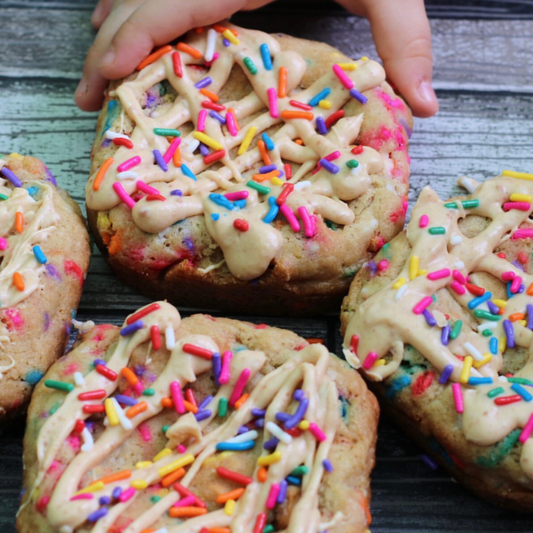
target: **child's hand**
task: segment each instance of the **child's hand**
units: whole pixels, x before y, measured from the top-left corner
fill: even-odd
[[[154,47],[168,43],[194,27],[209,25],[229,17],[241,9],[253,9],[268,3],[273,0],[99,0],[92,16],[92,22],[99,31],[85,61],[84,73],[75,94],[76,103],[83,110],[96,110],[100,108],[108,80],[121,78],[129,75]],[[367,17],[370,21],[378,52],[383,61],[388,77],[407,100],[415,115],[424,117],[434,115],[438,109],[438,103],[431,85],[432,67],[431,36],[423,0],[337,0],[354,13]]]

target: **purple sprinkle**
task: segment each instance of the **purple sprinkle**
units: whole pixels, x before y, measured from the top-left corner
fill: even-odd
[[[327,134],[328,130],[324,119],[321,115],[316,118],[316,124],[317,130],[319,134],[323,135]]]
[[[102,505],[107,505],[111,503],[111,499],[109,496],[105,495],[99,498],[99,504]]]
[[[45,171],[47,175],[47,180],[53,184],[55,186],[57,186],[57,183],[55,178],[51,171],[49,170],[47,166],[43,164]]]
[[[305,395],[302,389],[296,389],[293,395],[293,398],[297,401],[301,401],[305,396]]]
[[[197,421],[201,421],[204,420],[212,415],[212,412],[213,411],[205,409],[207,410],[200,411],[196,414],[194,415]]]
[[[524,272],[524,267],[521,263],[516,260],[515,260],[510,263],[519,269]]]
[[[526,305],[527,319],[527,328],[529,329],[533,329],[533,305],[529,304]]]
[[[219,384],[220,386],[219,378],[221,371],[221,357],[220,353],[216,352],[214,352],[212,358],[213,372],[215,380],[218,386]]]
[[[153,94],[149,93],[147,95],[146,104],[146,108],[151,109],[156,102],[157,101],[157,97]]]
[[[283,412],[280,412],[275,415],[276,420],[283,423],[287,421],[287,420],[291,418],[291,415],[288,414]]]
[[[118,499],[122,492],[122,488],[121,487],[117,487],[113,489],[112,494],[112,498],[114,499]]]
[[[101,507],[101,508],[88,515],[87,520],[90,522],[95,522],[99,520],[101,518],[107,515],[108,511],[109,510],[105,507]]]
[[[254,426],[257,428],[263,428],[265,424],[265,419],[263,418],[259,418],[254,421]]]
[[[205,157],[205,156],[209,155],[209,148],[205,145],[202,143],[200,143],[199,148],[201,155]]]
[[[362,104],[366,104],[368,100],[368,98],[354,88],[349,91],[350,96],[355,99],[359,101]]]
[[[491,301],[490,300],[486,302],[489,309],[492,314],[497,315],[499,314],[499,310],[498,306]]]
[[[48,331],[50,324],[50,317],[48,313],[45,313],[45,331]]]
[[[213,396],[211,395],[207,397],[199,404],[198,408],[200,412],[201,411],[207,408],[207,407],[211,402],[213,400]]]
[[[140,329],[144,326],[144,322],[142,320],[138,320],[126,326],[120,330],[120,335],[123,336],[127,336],[134,333]]]
[[[183,192],[179,189],[175,189],[170,192],[171,195],[173,195],[181,197],[183,196]]]
[[[280,488],[276,501],[279,505],[285,502],[288,485],[287,481],[284,478],[280,483]]]
[[[195,86],[197,89],[201,89],[206,87],[210,85],[212,82],[212,78],[208,76],[209,77],[206,77],[196,83]]]
[[[268,173],[277,169],[277,167],[275,164],[272,164],[263,166],[259,169],[259,173],[264,174]]]
[[[21,187],[22,183],[20,179],[8,168],[7,167],[3,167],[0,171],[0,175],[1,174],[7,179],[16,187]]]
[[[112,140],[107,138],[105,138],[101,144],[102,147],[108,147],[112,142]]]
[[[285,421],[285,425],[286,429],[291,429],[298,425],[305,415],[308,408],[309,402],[308,398],[303,397],[299,403],[295,413],[290,418]]]
[[[517,292],[519,294],[523,293],[525,290],[525,285],[523,284],[521,284],[520,287]]]
[[[331,463],[329,459],[325,459],[324,461],[323,459],[323,466],[325,470],[329,473],[333,471],[333,466]]]
[[[93,365],[96,367],[98,365],[106,366],[106,361],[105,361],[101,359],[96,359],[93,361]]]
[[[449,379],[453,371],[454,367],[450,364],[445,367],[439,379],[439,383],[441,384],[445,384]]]
[[[226,124],[226,119],[221,115],[217,112],[213,110],[212,109],[209,113],[209,116],[219,122],[223,125]]]
[[[194,244],[190,238],[188,237],[184,239],[184,243],[190,251],[194,250]]]
[[[116,394],[115,399],[121,404],[129,406],[133,406],[137,404],[138,400],[135,399],[122,394]]]
[[[436,320],[432,314],[429,310],[425,309],[422,314],[426,320],[427,324],[431,327],[433,327],[437,324]]]
[[[159,150],[155,149],[153,152],[154,157],[155,161],[160,167],[164,172],[168,171],[168,166],[164,159]]]
[[[330,173],[335,174],[337,174],[340,170],[338,166],[324,158],[323,157],[320,161],[321,166]]]
[[[433,470],[437,470],[438,468],[438,464],[431,458],[427,455],[423,454],[421,457],[422,461],[430,468]]]
[[[266,450],[274,450],[277,446],[279,442],[279,441],[276,437],[264,442],[263,447]]]
[[[515,346],[514,331],[512,323],[508,320],[507,319],[503,321],[503,326],[505,333],[507,341],[507,347],[510,348],[514,348]]]
[[[450,330],[450,326],[448,325],[447,325],[442,329],[441,336],[441,343],[446,346],[448,345],[449,341]]]
[[[252,416],[257,417],[264,417],[266,414],[266,410],[259,409],[257,408],[253,408],[251,411]]]
[[[248,427],[244,426],[240,426],[237,433],[238,435],[249,432],[251,430]]]
[[[224,46],[227,47],[231,46],[230,45],[229,39],[228,41],[226,38],[223,38],[223,42],[222,40]]]
[[[48,274],[54,278],[59,281],[61,281],[61,276],[60,274],[55,267],[51,264],[47,264],[46,266],[46,270]]]
[[[377,266],[374,260],[370,260],[366,265],[368,269],[371,271],[372,275],[375,275],[377,272]]]

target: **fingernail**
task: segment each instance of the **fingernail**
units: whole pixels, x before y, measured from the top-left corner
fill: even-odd
[[[422,100],[429,102],[434,102],[436,99],[436,95],[434,90],[430,82],[426,81],[422,81],[419,86],[418,92]]]
[[[85,95],[88,91],[88,83],[87,79],[83,76],[80,81],[75,92],[75,97],[80,97]]]
[[[103,68],[108,66],[115,62],[115,52],[113,47],[110,47],[109,49],[104,55],[101,60],[99,64],[99,68]]]
[[[99,2],[95,8],[91,16],[91,22],[94,24],[99,22],[102,13],[103,7],[102,2]]]

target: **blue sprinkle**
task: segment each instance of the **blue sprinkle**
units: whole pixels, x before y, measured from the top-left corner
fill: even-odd
[[[328,133],[328,130],[324,119],[321,115],[316,118],[316,124],[317,130],[319,134],[324,135]]]
[[[249,431],[250,431],[248,427],[244,425],[240,426],[237,433],[240,435]]]
[[[433,327],[437,324],[436,320],[432,314],[429,310],[425,309],[422,314],[426,320],[427,324],[431,327]]]
[[[217,213],[213,213],[212,212],[211,217],[213,221],[218,221],[220,217],[221,216]]]
[[[230,45],[230,41],[225,38],[223,38],[223,44],[225,47],[229,47]]]
[[[209,195],[209,199],[216,204],[229,210],[231,210],[235,209],[235,205],[224,196],[221,194],[216,193],[212,193],[210,194]]]
[[[421,459],[427,466],[433,470],[435,470],[438,468],[438,464],[431,458],[427,455],[423,454],[421,457]]]
[[[354,88],[349,91],[350,96],[355,99],[359,101],[363,105],[367,103],[368,99],[368,98]]]
[[[41,249],[37,244],[33,248],[33,252],[38,262],[42,264],[46,264],[47,263],[47,259]]]
[[[196,420],[199,421],[200,421],[204,420],[208,418],[212,415],[212,411],[210,410],[202,410],[204,411],[199,411],[198,413],[194,415]]]
[[[288,414],[283,412],[277,412],[275,416],[276,420],[277,420],[280,422],[284,423],[291,418],[291,415]]]
[[[180,168],[184,175],[196,181],[196,177],[192,171],[191,171],[187,165],[183,164],[182,164]]]
[[[108,505],[110,502],[111,504],[111,499],[109,496],[105,495],[99,498],[99,504],[102,505]]]
[[[513,383],[511,387],[512,391],[513,390],[523,398],[526,402],[530,402],[533,398],[533,396],[523,387],[519,384],[517,383]]]
[[[468,381],[469,386],[470,385],[477,385],[492,384],[494,380],[490,377],[470,377]]]
[[[468,302],[468,308],[472,310],[491,299],[492,297],[492,293],[488,291],[483,294],[483,295],[476,298],[474,298]]]
[[[446,346],[448,345],[449,341],[450,330],[450,326],[448,325],[447,325],[442,329],[441,336],[441,343]]]
[[[296,476],[292,476],[290,475],[285,478],[288,483],[293,485],[300,486],[302,483],[302,478]]]
[[[511,287],[512,281],[509,281],[507,284],[506,288],[507,298],[509,299],[513,297],[514,295],[511,291]]]
[[[331,90],[332,89],[326,88],[325,88],[311,99],[307,104],[313,107],[317,106],[321,100],[325,99],[330,94]]]
[[[28,193],[31,197],[35,199],[39,191],[38,187],[32,186],[27,189]]]
[[[441,384],[445,384],[449,379],[453,371],[454,367],[450,364],[445,367],[439,379],[439,383]]]
[[[262,132],[262,139],[266,146],[267,150],[271,151],[272,150],[273,150],[275,146],[273,141],[272,140],[265,131],[263,134]]]
[[[263,418],[259,418],[254,421],[254,426],[257,428],[263,428],[265,424],[265,419]]]
[[[252,416],[257,417],[264,417],[266,414],[266,410],[255,408],[254,407],[251,411]]]
[[[20,187],[22,186],[22,182],[9,168],[5,167],[4,166],[1,170],[0,168],[0,174],[1,174],[7,179],[16,187]]]
[[[25,379],[25,380],[28,384],[33,385],[37,384],[42,378],[44,373],[39,370],[31,370],[26,374]]]
[[[96,367],[98,365],[106,366],[106,361],[105,361],[101,359],[96,359],[93,361],[93,365]]]
[[[411,381],[411,376],[405,374],[397,378],[392,381],[390,386],[387,389],[386,394],[388,398],[392,398],[400,391],[410,385]]]
[[[323,462],[324,469],[329,473],[333,471],[333,466],[330,461],[329,459],[324,459]]]
[[[200,403],[198,407],[199,411],[201,411],[207,408],[207,407],[211,402],[213,400],[213,396],[211,395],[209,395]]]
[[[155,161],[160,167],[164,172],[168,171],[168,166],[159,150],[155,149],[153,152],[154,157]]]
[[[305,394],[302,389],[296,389],[293,395],[293,398],[298,401],[301,401],[305,396]]]
[[[137,405],[138,401],[137,399],[121,394],[116,394],[115,399],[120,403],[124,405],[131,406]]]
[[[204,78],[196,83],[195,86],[197,89],[201,89],[206,87],[210,85],[212,82],[212,78],[208,76]]]
[[[137,331],[142,328],[144,324],[142,320],[138,320],[126,326],[120,330],[120,335],[123,336],[127,336]]]
[[[533,329],[533,305],[529,304],[526,305],[527,319],[527,328],[529,329]]]
[[[260,45],[260,51],[263,63],[266,70],[268,71],[272,70],[272,62],[269,48],[267,44],[265,43],[264,43]]]
[[[114,499],[118,499],[120,496],[122,492],[122,488],[121,487],[117,487],[113,489],[112,494],[112,498]]]
[[[288,485],[287,481],[283,479],[280,483],[280,488],[276,501],[279,505],[285,502]]]
[[[262,220],[266,223],[271,223],[276,217],[278,213],[279,209],[279,208],[276,203],[276,197],[272,196],[268,197],[269,210],[268,212]]]
[[[217,112],[213,110],[212,109],[209,113],[209,116],[214,119],[218,121],[220,124],[225,125],[226,123],[226,119],[221,115]]]
[[[498,339],[495,337],[491,337],[489,344],[491,354],[496,355],[498,352]]]
[[[329,172],[333,174],[337,174],[340,170],[338,166],[324,158],[322,158],[321,160],[320,158],[320,163],[323,168]]]
[[[183,192],[179,189],[175,189],[170,192],[170,196],[171,195],[182,197],[183,196]]]
[[[216,451],[244,451],[248,450],[253,449],[255,445],[255,441],[251,440],[240,443],[233,443],[221,442],[216,445]]]
[[[276,437],[264,442],[263,447],[266,450],[270,451],[274,450],[277,446],[279,442],[279,441]]]
[[[242,208],[246,207],[246,199],[242,199],[240,200],[236,200],[233,202],[235,206],[239,208],[240,209],[244,209]]]
[[[108,511],[109,510],[105,507],[101,507],[101,508],[88,515],[87,520],[90,522],[95,522],[97,521],[101,518],[107,515]]]

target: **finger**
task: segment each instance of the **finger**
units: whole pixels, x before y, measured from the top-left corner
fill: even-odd
[[[154,46],[166,43],[172,40],[193,28],[215,23],[232,15],[246,4],[246,0],[221,0],[214,2],[210,0],[178,0],[152,0],[141,5],[125,22],[114,37],[110,46],[102,60],[99,67],[100,74],[109,79],[116,79],[124,77],[134,71],[137,66],[152,50]]]
[[[113,0],[99,0],[99,1],[94,10],[91,17],[91,22],[96,29],[99,29],[104,21],[108,16],[111,11],[113,4]]]

